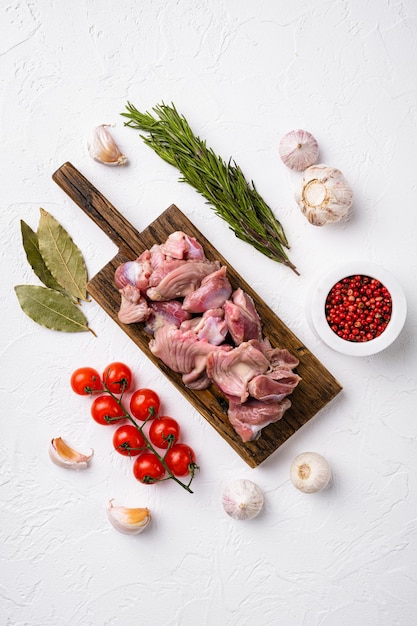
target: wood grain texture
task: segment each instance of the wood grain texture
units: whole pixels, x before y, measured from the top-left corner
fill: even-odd
[[[132,340],[165,375],[250,467],[257,467],[274,452],[291,436],[310,420],[342,390],[341,385],[325,367],[277,316],[204,236],[176,206],[172,205],[167,209],[140,234],[71,163],[65,163],[51,177],[88,216],[108,235],[118,248],[118,253],[103,269],[90,280],[87,286],[89,293]],[[151,353],[148,346],[149,336],[144,333],[140,324],[121,325],[117,316],[120,305],[120,295],[114,284],[114,273],[119,264],[134,259],[155,243],[162,243],[175,230],[181,230],[196,238],[204,248],[207,258],[218,261],[228,267],[228,277],[234,289],[240,287],[252,297],[262,321],[264,334],[274,347],[286,348],[299,358],[300,363],[296,372],[303,378],[290,397],[292,404],[281,420],[264,428],[259,438],[255,441],[243,443],[230,424],[227,415],[227,402],[219,391],[212,385],[207,390],[197,391],[185,388],[180,375],[173,372]]]

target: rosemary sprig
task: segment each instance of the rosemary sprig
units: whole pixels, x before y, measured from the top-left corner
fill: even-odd
[[[210,148],[206,145],[205,141],[194,135],[185,117],[179,114],[174,105],[168,106],[163,103],[154,107],[155,117],[149,113],[141,113],[129,102],[121,115],[130,119],[125,125],[139,130],[147,134],[141,136],[145,143],[149,146],[164,160],[177,168],[182,175],[179,180],[190,184],[208,201],[218,216],[225,220],[237,237],[250,244],[266,256],[289,267],[297,274],[299,273],[288,257],[285,248],[290,248],[282,226],[258,192],[252,181],[248,183],[240,167],[230,159],[227,163]]]

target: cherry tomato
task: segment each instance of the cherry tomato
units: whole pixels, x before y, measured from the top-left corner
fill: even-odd
[[[180,433],[180,427],[177,421],[168,416],[161,416],[152,421],[149,430],[149,437],[153,445],[154,445],[160,448],[167,449],[171,443],[171,445],[178,441]]]
[[[132,415],[137,419],[143,421],[148,419],[150,420],[156,417],[159,411],[160,405],[160,399],[157,393],[151,389],[143,388],[144,389],[139,389],[134,392],[130,400],[130,410]]]
[[[94,399],[90,409],[93,419],[98,423],[102,425],[107,425],[119,421],[125,417],[124,409],[122,409],[114,398],[108,395],[100,395]]]
[[[105,368],[102,379],[106,384],[110,391],[116,394],[119,394],[129,389],[132,382],[132,373],[130,368],[125,364],[121,362],[113,362]]]
[[[163,465],[157,457],[151,452],[146,452],[137,457],[133,465],[133,472],[136,479],[142,483],[147,484],[151,484],[164,478],[166,471]]]
[[[195,455],[192,449],[188,445],[180,443],[176,443],[167,451],[165,458],[165,462],[173,474],[177,476],[184,476],[193,472],[197,467],[195,463]]]
[[[88,395],[96,391],[104,389],[102,383],[99,373],[94,368],[88,367],[82,367],[74,371],[71,377],[70,383],[73,391],[80,395]]]
[[[144,438],[140,431],[133,425],[129,424],[118,427],[114,433],[113,438],[113,444],[116,451],[125,456],[138,456],[146,447],[146,443]]]

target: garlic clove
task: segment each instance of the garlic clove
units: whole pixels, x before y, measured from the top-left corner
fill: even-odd
[[[122,506],[118,506],[113,505],[114,499],[111,499],[107,508],[107,512],[109,520],[115,529],[124,534],[139,534],[148,526],[152,518],[148,508],[130,508]]]
[[[246,520],[255,518],[262,510],[264,503],[264,497],[262,491],[256,484],[249,480],[245,479],[237,479],[225,487],[222,496],[222,504],[225,511],[229,516],[236,520]]]
[[[103,124],[96,127],[89,142],[87,144],[89,153],[92,158],[104,164],[112,166],[122,166],[126,164],[128,160],[126,156],[122,154],[107,128],[110,124]]]
[[[52,461],[58,466],[70,469],[83,469],[87,468],[88,464],[92,457],[94,452],[92,448],[91,451],[87,456],[75,450],[66,443],[60,436],[51,440],[49,448],[49,455]]]
[[[331,477],[331,469],[329,464],[323,456],[315,452],[306,452],[297,456],[293,461],[290,468],[290,477],[292,482],[296,488],[305,493],[315,493],[324,490],[329,484]]]
[[[317,164],[306,169],[303,175],[300,189],[298,189],[295,195],[295,199],[302,212],[312,225],[321,226],[334,222],[337,222],[346,218],[352,205],[353,197],[353,193],[351,188],[340,170],[323,164]]]
[[[311,133],[300,129],[291,131],[282,137],[279,146],[279,155],[284,164],[290,168],[297,171],[301,171],[314,164],[318,160],[319,149],[317,141]]]

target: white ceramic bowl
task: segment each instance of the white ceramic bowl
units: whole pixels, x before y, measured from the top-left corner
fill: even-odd
[[[367,356],[378,353],[388,347],[397,338],[403,327],[406,319],[407,307],[406,299],[403,290],[395,278],[386,270],[382,267],[367,261],[352,261],[335,267],[314,285],[309,300],[309,309],[310,319],[313,329],[328,346],[337,351],[352,356]],[[369,276],[378,280],[387,288],[390,293],[392,301],[392,312],[390,320],[385,330],[377,337],[365,342],[353,342],[342,339],[330,328],[325,315],[325,305],[327,297],[331,289],[339,280],[353,275],[360,275]]]

